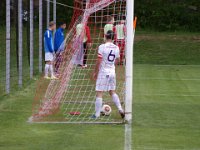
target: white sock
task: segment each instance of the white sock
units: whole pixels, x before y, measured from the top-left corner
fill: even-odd
[[[119,111],[123,111],[119,98],[117,94],[116,93],[112,95],[113,102],[114,102],[116,106]]]
[[[48,77],[49,68],[49,64],[45,64],[45,77]]]
[[[49,65],[51,76],[52,78],[54,75],[53,65]]]
[[[100,98],[96,97],[95,108],[96,113],[95,114],[96,117],[100,117],[100,113],[102,108],[102,98]]]

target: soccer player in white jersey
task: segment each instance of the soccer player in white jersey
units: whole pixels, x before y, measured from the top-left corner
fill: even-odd
[[[111,96],[113,101],[118,109],[120,114],[123,119],[124,117],[124,111],[122,107],[118,96],[115,91],[116,87],[116,80],[115,65],[120,57],[119,47],[114,44],[113,45],[114,33],[112,30],[109,30],[105,36],[106,36],[106,40],[105,44],[100,45],[98,51],[98,57],[96,65],[94,74],[93,75],[94,80],[96,80],[96,95],[95,110],[95,114],[91,117],[95,119],[96,119],[100,117],[101,110],[102,106],[102,101],[103,92],[109,92],[110,96]]]
[[[124,61],[125,51],[125,41],[126,29],[125,22],[126,21],[122,20],[115,26],[115,33],[116,31],[115,36],[115,42],[118,47],[119,47],[120,51],[120,60],[119,64],[122,65],[123,65]]]
[[[115,31],[115,25],[114,27],[115,20],[113,16],[109,16],[107,20],[107,22],[105,26],[104,27],[104,40],[106,40],[106,35],[109,30],[113,31],[114,33]]]

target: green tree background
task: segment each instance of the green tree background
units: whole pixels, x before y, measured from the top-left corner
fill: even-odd
[[[199,0],[135,0],[135,14],[138,18],[138,27],[142,29],[154,30],[159,31],[189,31],[193,32],[200,31],[200,4]],[[72,15],[73,13],[73,9],[58,5],[57,6],[57,16],[58,22],[63,21],[69,23]],[[5,25],[6,13],[5,9],[6,0],[1,0],[0,7],[0,25]],[[34,0],[35,6],[35,20],[37,23],[38,19],[38,0]],[[57,2],[73,6],[73,0],[57,0]],[[11,0],[11,3],[12,7],[11,12],[16,12],[17,7],[13,4],[18,1],[16,0]],[[28,10],[28,4],[29,0],[23,0],[24,9]],[[12,21],[16,21],[16,17],[12,17]],[[44,9],[45,9],[46,1],[43,1],[44,5]],[[14,15],[16,13],[10,13]],[[51,5],[51,10],[53,9]],[[45,10],[44,13],[45,15]]]

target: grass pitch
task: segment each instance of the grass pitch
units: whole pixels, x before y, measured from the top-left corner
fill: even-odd
[[[135,74],[135,94],[134,117],[135,117],[133,130],[134,140],[133,140],[135,149],[167,149],[172,150],[176,149],[196,150],[200,149],[200,115],[199,117],[200,109],[200,101],[199,103],[200,96],[199,92],[200,84],[200,66],[180,66],[172,65],[174,66],[146,65],[135,65],[135,71],[139,72]]]
[[[200,96],[199,92],[200,86],[200,63],[198,50],[199,46],[198,35],[191,34],[147,33],[140,32],[136,37],[134,75],[134,113],[133,136],[133,149],[138,150],[190,150],[196,150],[200,149]],[[32,111],[32,105],[35,88],[35,81],[31,81],[25,89],[21,91],[17,91],[10,95],[0,97],[0,150],[56,150],[54,149],[64,150],[123,150],[124,142],[124,125],[86,125],[52,124],[30,124],[26,122]],[[176,38],[175,42],[169,42],[174,41],[172,36]],[[185,40],[184,45],[180,41]]]

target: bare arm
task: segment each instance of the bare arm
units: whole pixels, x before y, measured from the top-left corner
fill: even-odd
[[[102,59],[103,58],[98,56],[95,67],[95,70],[93,75],[93,79],[96,80],[98,76],[100,66]]]
[[[116,65],[120,62],[120,58],[117,58],[115,61],[115,65]]]

